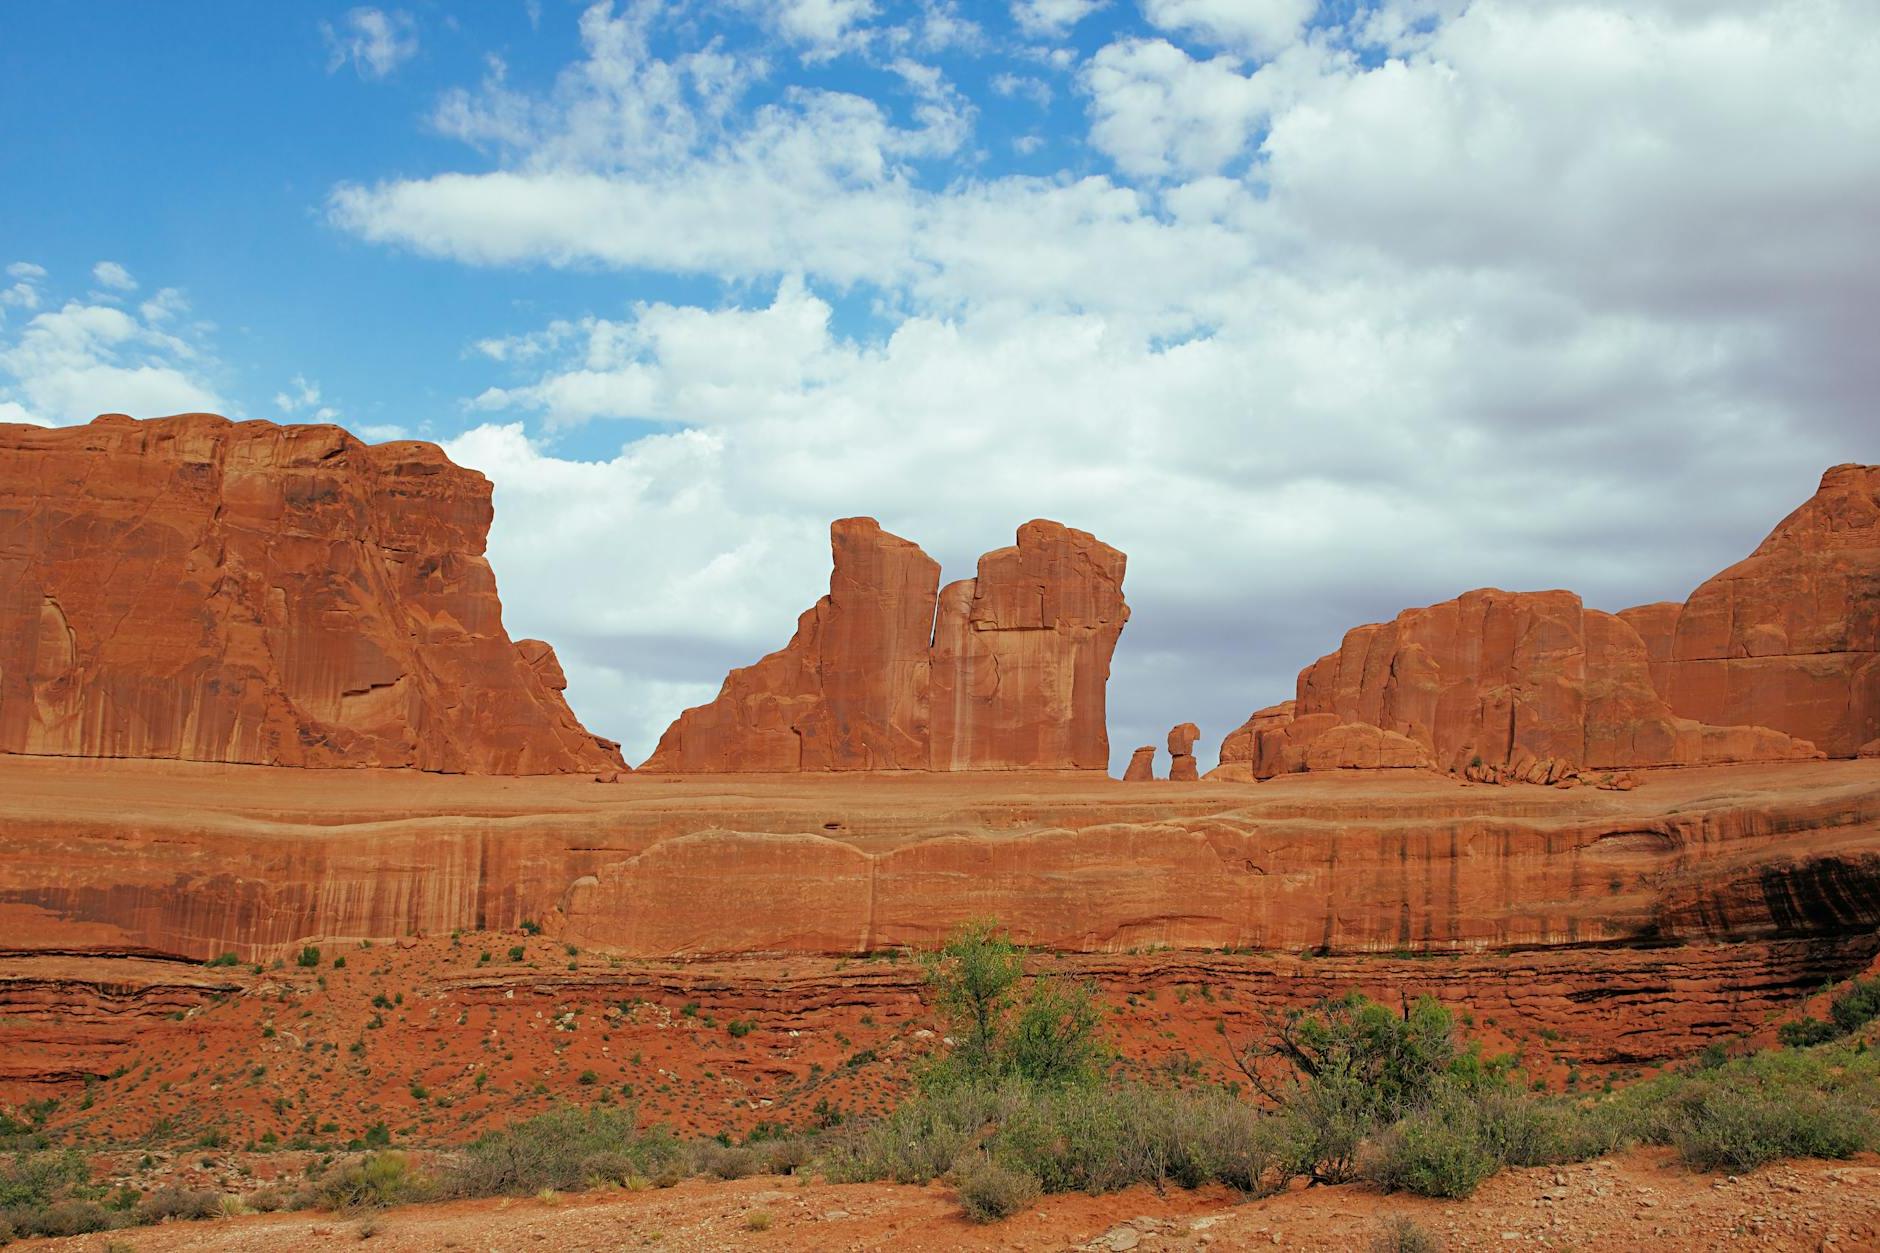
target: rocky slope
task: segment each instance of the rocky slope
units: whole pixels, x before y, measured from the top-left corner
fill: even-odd
[[[1853,756],[1880,733],[1880,467],[1845,465],[1827,471],[1815,496],[1783,521],[1751,557],[1703,584],[1686,604],[1663,603],[1610,614],[1586,608],[1570,591],[1514,593],[1488,588],[1348,632],[1340,648],[1301,672],[1294,701],[1260,710],[1223,741],[1218,778],[1265,778],[1300,770],[1433,768],[1471,777],[1544,783],[1572,782],[1587,770]]]
[[[334,426],[281,426],[193,414],[140,422],[117,414],[61,430],[0,424],[0,752],[112,758],[147,757],[314,767],[385,766],[468,773],[590,772],[622,769],[616,746],[585,731],[561,697],[561,670],[546,643],[509,641],[484,547],[491,516],[491,486],[480,474],[455,466],[433,445],[410,441],[368,446]]]
[[[1015,545],[982,556],[976,577],[938,588],[939,566],[915,545],[882,530],[872,518],[850,518],[833,523],[831,591],[801,617],[787,647],[729,675],[715,701],[686,711],[669,728],[642,770],[679,773],[907,770],[1106,769],[1108,756],[1105,697],[1111,654],[1128,615],[1121,591],[1125,557],[1086,533],[1040,519],[1020,527]]]

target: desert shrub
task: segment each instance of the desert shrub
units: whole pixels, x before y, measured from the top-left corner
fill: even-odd
[[[1848,1158],[1874,1143],[1872,1114],[1829,1099],[1747,1090],[1726,1084],[1711,1085],[1680,1102],[1679,1117],[1670,1137],[1686,1162],[1698,1168],[1744,1172],[1772,1161],[1795,1157]]]
[[[110,1211],[93,1199],[68,1197],[51,1202],[42,1208],[8,1211],[7,1220],[17,1236],[67,1237],[111,1230],[124,1225],[124,1216]]]
[[[758,1152],[748,1146],[729,1146],[707,1140],[697,1147],[695,1161],[697,1171],[720,1179],[733,1180],[747,1177],[758,1172],[764,1162]]]
[[[296,958],[297,965],[304,968],[312,968],[320,965],[321,953],[320,948],[309,945],[302,948]]]
[[[1686,1162],[1698,1168],[1745,1171],[1767,1162],[1794,1157],[1844,1158],[1880,1143],[1880,1053],[1846,1046],[1765,1052],[1641,1084],[1617,1094],[1611,1103],[1628,1118],[1643,1139],[1676,1146]]]
[[[574,1192],[596,1181],[621,1182],[634,1174],[656,1179],[679,1158],[679,1144],[661,1129],[638,1130],[633,1111],[597,1105],[589,1109],[561,1108],[491,1131],[465,1148],[444,1172],[443,1189],[454,1196],[532,1195],[546,1188]]]
[[[1468,1197],[1503,1165],[1478,1106],[1458,1093],[1443,1093],[1388,1128],[1365,1153],[1364,1175],[1386,1191],[1406,1190],[1420,1195],[1450,1198]]]
[[[963,1208],[973,1221],[984,1223],[999,1221],[1021,1212],[1035,1202],[1041,1191],[1039,1180],[1023,1171],[1010,1168],[990,1159],[979,1157],[971,1160],[956,1172],[955,1182]]]
[[[1440,1253],[1441,1243],[1436,1237],[1407,1215],[1395,1215],[1385,1220],[1382,1228],[1370,1245],[1370,1253]]]
[[[1880,1015],[1880,975],[1872,978],[1852,980],[1843,991],[1832,999],[1829,1008],[1830,1019],[1841,1034],[1853,1033]]]
[[[799,1134],[765,1139],[752,1145],[760,1160],[760,1170],[764,1173],[779,1175],[793,1174],[807,1167],[815,1156],[815,1146],[810,1138]]]
[[[1799,1019],[1783,1024],[1778,1028],[1778,1040],[1785,1046],[1792,1048],[1810,1047],[1833,1040],[1841,1034],[1834,1024],[1817,1019],[1811,1016],[1805,1016]]]
[[[134,1208],[138,1224],[148,1225],[170,1220],[199,1221],[222,1216],[221,1195],[213,1191],[167,1186],[155,1190],[143,1197]]]
[[[995,1058],[1000,1070],[1032,1085],[1063,1086],[1093,1081],[1107,1052],[1098,1032],[1103,1013],[1092,984],[1040,977],[1032,979],[1027,994],[997,1044]]]
[[[425,1199],[434,1192],[431,1183],[411,1167],[404,1154],[396,1151],[369,1152],[340,1164],[324,1173],[313,1186],[314,1202],[325,1208],[337,1210],[374,1209]]]
[[[977,1141],[985,1128],[999,1119],[1003,1110],[1022,1097],[1014,1088],[1001,1089],[962,1084],[924,1092],[882,1118],[866,1122],[843,1123],[826,1134],[819,1163],[824,1173],[834,1182],[888,1181],[922,1185],[949,1171],[957,1158]]]
[[[89,1180],[89,1171],[82,1157],[75,1151],[21,1151],[13,1154],[11,1159],[0,1163],[0,1210],[44,1207],[73,1189],[84,1186]]]

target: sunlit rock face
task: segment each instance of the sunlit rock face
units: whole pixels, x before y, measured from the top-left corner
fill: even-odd
[[[938,587],[939,566],[913,543],[882,530],[872,518],[850,518],[831,524],[834,565],[829,593],[799,618],[796,634],[784,648],[730,674],[714,702],[685,711],[668,729],[643,770],[684,773],[906,770],[1103,770],[1107,767],[1106,690],[1112,653],[1129,613],[1121,593],[1125,556],[1084,532],[1039,519],[1020,527],[1015,545],[982,556],[976,577]]]
[[[585,731],[564,702],[561,669],[547,644],[506,637],[492,571],[483,554],[491,515],[491,484],[429,444],[409,440],[370,447],[334,425],[286,426],[192,414],[144,421],[108,414],[85,426],[54,429],[0,424],[0,751],[86,757],[143,757],[311,767],[382,766],[459,773],[559,773],[621,769],[617,747]]]
[[[1586,608],[1572,592],[1484,589],[1349,631],[1339,649],[1301,672],[1294,701],[1260,710],[1225,739],[1216,778],[1265,778],[1301,770],[1432,767],[1473,778],[1553,784],[1574,781],[1582,771],[1854,756],[1870,750],[1880,735],[1880,467],[1842,465],[1826,471],[1817,494],[1786,518],[1750,557],[1705,582],[1686,603],[1662,602],[1610,614]]]

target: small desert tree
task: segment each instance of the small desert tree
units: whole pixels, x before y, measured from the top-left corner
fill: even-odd
[[[1097,1031],[1102,1017],[1092,986],[1046,975],[1025,978],[1022,950],[992,920],[976,920],[961,926],[927,962],[927,978],[936,1008],[948,1022],[955,1043],[952,1054],[929,1070],[929,1086],[948,1086],[960,1082],[987,1082],[1010,1076],[1041,1086],[1061,1086],[1093,1077],[1104,1050]]]

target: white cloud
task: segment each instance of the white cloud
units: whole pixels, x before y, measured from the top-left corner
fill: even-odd
[[[804,47],[811,58],[824,58],[860,47],[866,38],[866,22],[878,12],[873,0],[734,0],[738,5],[759,16],[786,40]]]
[[[33,414],[16,402],[0,399],[0,423],[11,423],[41,426],[50,426],[49,422]]]
[[[1296,41],[1318,8],[1318,0],[1141,0],[1145,18],[1159,29],[1187,34],[1215,46],[1258,57],[1271,56]]]
[[[997,94],[1007,97],[1021,97],[1030,100],[1041,108],[1048,108],[1053,98],[1053,92],[1049,84],[1039,78],[1002,71],[991,78],[991,86]]]
[[[1060,37],[1084,19],[1108,4],[1109,0],[1012,0],[1011,11],[1014,20],[1022,32],[1035,37]]]
[[[47,275],[45,268],[33,263],[20,261],[8,264],[6,272],[9,276],[20,280],[37,282],[44,279]]]
[[[117,291],[134,291],[138,285],[135,279],[125,267],[118,263],[110,261],[101,261],[93,267],[92,274],[95,280],[104,287]]]
[[[585,15],[586,55],[546,94],[515,91],[499,75],[439,108],[438,125],[491,153],[487,167],[335,190],[332,219],[363,237],[472,263],[638,267],[724,280],[724,303],[579,310],[474,347],[503,380],[473,401],[483,424],[450,447],[497,482],[496,559],[512,630],[555,640],[575,681],[569,696],[593,725],[643,753],[682,700],[708,696],[725,669],[779,645],[826,580],[826,521],[861,511],[930,548],[956,575],[1030,516],[1058,516],[1130,551],[1132,619],[1113,683],[1113,744],[1123,751],[1192,716],[1215,738],[1253,707],[1288,694],[1293,673],[1352,625],[1482,584],[1576,586],[1604,608],[1681,593],[1749,548],[1832,461],[1871,458],[1880,257],[1870,245],[1880,190],[1880,34],[1858,0],[1726,4],[1388,0],[1336,27],[1306,28],[1312,6],[1153,5],[1172,37],[1120,36],[1083,66],[1092,149],[1114,172],[988,177],[974,165],[972,101],[920,62],[905,62],[893,101],[801,87],[761,60],[711,47],[655,57],[640,11]],[[567,428],[622,418],[661,424],[604,461],[556,455]],[[860,291],[877,313],[866,332],[847,332],[833,307]]]
[[[337,27],[322,22],[322,34],[328,48],[328,73],[335,72],[350,63],[361,78],[382,79],[418,54],[419,46],[416,22],[409,13],[361,6],[348,10]]]
[[[26,282],[18,282],[5,289],[0,291],[0,305],[30,310],[39,307],[39,290],[33,284]]]
[[[62,424],[87,420],[99,412],[120,411],[145,416],[224,408],[208,376],[214,367],[191,328],[173,329],[164,322],[188,310],[180,295],[169,288],[134,314],[113,305],[71,300],[36,314],[8,338],[0,338],[0,401],[11,414],[25,413],[41,424]],[[154,302],[161,317],[148,316]]]

